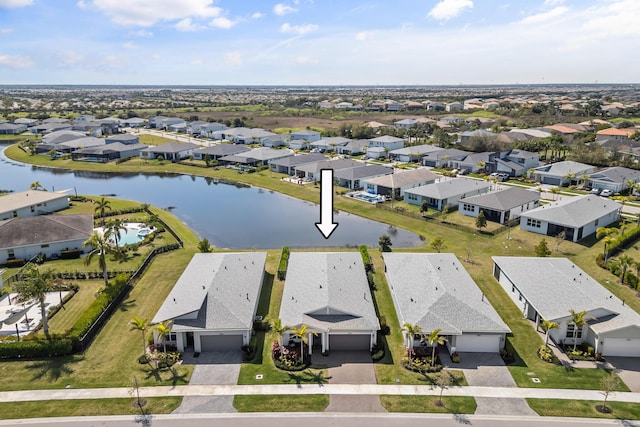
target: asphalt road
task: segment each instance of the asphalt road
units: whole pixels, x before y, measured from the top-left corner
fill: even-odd
[[[420,426],[457,427],[468,425],[479,427],[604,427],[609,426],[640,427],[640,423],[623,420],[582,419],[572,418],[505,416],[494,416],[414,414],[348,414],[308,413],[302,414],[286,413],[254,414],[158,415],[145,418],[130,416],[98,417],[79,417],[71,418],[0,421],[0,426],[37,426],[102,427],[130,427],[138,425],[145,427],[208,427],[212,426],[247,427],[265,426],[292,427],[337,427],[341,426],[360,427],[382,426],[387,427],[416,427]]]

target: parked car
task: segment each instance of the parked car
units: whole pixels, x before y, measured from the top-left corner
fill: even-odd
[[[600,196],[605,197],[609,197],[613,195],[613,191],[612,191],[608,189],[604,189],[600,194]]]
[[[597,188],[593,188],[590,190],[590,194],[599,195],[601,191],[601,189]]]

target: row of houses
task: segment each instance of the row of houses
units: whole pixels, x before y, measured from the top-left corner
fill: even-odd
[[[603,288],[593,279],[566,258],[494,257],[494,276],[536,329],[543,319],[557,321],[561,327],[551,332],[551,339],[559,344],[586,343],[605,356],[640,356],[640,316]],[[181,351],[192,350],[196,352],[239,351],[242,346],[249,344],[265,272],[266,253],[260,252],[195,254],[154,317],[152,323],[172,321],[172,332],[167,339]],[[507,336],[511,331],[453,253],[384,253],[383,258],[385,271],[399,323],[419,326],[425,332],[440,329],[448,352],[498,352],[504,348]],[[291,329],[308,326],[308,353],[335,351],[370,351],[377,343],[380,328],[361,255],[356,252],[292,252],[289,260],[278,318]],[[571,309],[587,311],[594,319],[575,334],[569,313]],[[419,336],[409,336],[405,331],[405,344],[408,348],[424,345]],[[299,343],[288,330],[283,333],[282,342],[284,346]]]

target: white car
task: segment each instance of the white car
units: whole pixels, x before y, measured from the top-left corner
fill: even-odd
[[[613,195],[613,192],[611,190],[607,189],[603,189],[601,193],[600,192],[600,196],[605,197],[609,197]]]

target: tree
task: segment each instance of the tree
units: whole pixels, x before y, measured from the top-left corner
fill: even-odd
[[[135,317],[129,321],[130,331],[140,331],[142,336],[143,346],[143,354],[145,353],[146,347],[146,331],[149,325],[147,319],[143,319],[139,317]]]
[[[90,251],[86,256],[84,261],[85,265],[89,265],[94,258],[98,257],[99,266],[102,269],[105,287],[108,286],[108,275],[106,259],[107,254],[113,253],[114,249],[105,237],[97,232],[94,232],[87,241],[83,242],[83,247],[91,247]]]
[[[480,230],[481,230],[487,226],[487,221],[483,210],[480,210],[480,211],[476,219],[475,224],[479,231]]]
[[[207,253],[211,252],[212,249],[208,239],[204,238],[203,239],[199,241],[197,247],[200,253]]]
[[[432,241],[430,245],[432,249],[433,249],[438,253],[440,253],[444,248],[445,250],[446,246],[443,239],[439,237],[432,240]]]
[[[317,333],[312,331],[308,330],[308,326],[306,324],[302,324],[299,328],[291,328],[291,332],[292,332],[291,336],[295,338],[299,338],[301,342],[301,349],[300,360],[301,364],[304,364],[304,344],[308,344],[308,334],[310,333],[317,337]]]
[[[573,349],[575,352],[577,345],[577,339],[578,331],[582,329],[588,322],[588,321],[595,320],[595,317],[587,317],[588,311],[583,311],[577,312],[570,308],[569,312],[571,316],[570,324],[574,325],[573,336]]]
[[[448,215],[450,211],[450,209],[449,205],[445,205],[442,210],[441,212],[440,219],[441,217],[441,222],[445,222],[445,220]]]
[[[47,270],[41,271],[30,263],[23,271],[23,279],[12,286],[13,290],[17,293],[16,302],[20,303],[35,302],[39,305],[41,314],[43,331],[48,340],[49,332],[46,306],[45,302],[46,294],[60,289],[54,278],[52,270]]]
[[[557,200],[557,195],[560,191],[560,188],[558,187],[552,187],[550,190],[553,195],[553,200]]]
[[[545,332],[545,346],[549,346],[548,345],[550,330],[553,329],[557,329],[559,328],[559,324],[557,323],[543,318],[540,324],[540,325]]]
[[[270,324],[271,330],[275,332],[278,336],[278,342],[281,346],[281,342],[282,336],[283,334],[291,329],[291,327],[287,325],[283,325],[281,320],[282,319],[278,318]]]
[[[608,257],[608,245],[614,241],[613,235],[617,233],[617,229],[613,228],[599,227],[596,231],[596,239],[603,239],[604,244],[603,253],[603,258],[605,265]]]
[[[429,204],[428,203],[426,200],[423,200],[420,207],[420,211],[423,216],[427,213]]]
[[[414,342],[415,337],[418,336],[423,337],[423,332],[419,325],[413,325],[407,322],[405,322],[401,331],[405,332],[407,341],[406,342],[408,350],[409,357],[409,361],[411,364]]]
[[[548,247],[547,243],[545,239],[542,239],[539,243],[535,248],[535,252],[536,256],[541,257],[545,257],[550,256],[551,252]]]
[[[391,240],[389,236],[385,234],[385,235],[380,236],[378,243],[380,248],[381,253],[382,252],[391,252],[391,248],[392,244]]]
[[[101,224],[104,228],[105,224],[105,218],[104,216],[106,211],[112,209],[111,206],[110,201],[105,198],[106,197],[100,197],[102,198],[94,203],[96,203],[96,207],[94,208],[94,212],[99,214],[101,218]]]
[[[109,239],[109,237],[113,237],[114,243],[115,241],[115,245],[116,253],[119,249],[119,242],[121,238],[121,233],[122,231],[126,232],[127,230],[126,226],[124,221],[120,219],[114,219],[107,222],[105,228],[105,238]]]
[[[559,248],[561,243],[565,240],[566,236],[566,232],[563,230],[554,237],[555,241],[555,252],[559,252]]]
[[[44,190],[44,188],[39,181],[36,181],[30,184],[30,189],[33,190]]]
[[[442,400],[442,396],[444,389],[445,389],[453,384],[453,377],[449,371],[443,368],[437,375],[436,380],[436,384],[440,389],[439,399],[436,403],[437,406],[444,406],[444,402]]]
[[[166,341],[172,331],[172,320],[166,320],[166,321],[158,323],[154,328],[158,336],[158,340],[163,343],[163,348],[165,354],[166,352]]]
[[[603,403],[600,408],[596,407],[597,410],[602,413],[608,413],[612,411],[607,406],[607,401],[609,394],[613,391],[618,387],[618,383],[616,379],[613,375],[610,374],[604,377],[603,377],[600,383],[601,393],[603,396]]]
[[[618,259],[619,264],[622,270],[621,271],[621,284],[625,285],[625,278],[627,270],[634,264],[633,260],[629,255],[623,254]]]
[[[432,347],[432,351],[431,366],[434,366],[435,362],[435,352],[437,345],[442,345],[446,342],[446,338],[439,335],[442,329],[436,329],[423,336],[421,341],[425,341]]]

